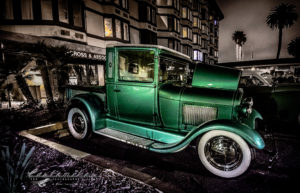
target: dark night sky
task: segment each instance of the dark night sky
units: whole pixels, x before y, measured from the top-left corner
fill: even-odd
[[[300,0],[216,0],[224,15],[224,19],[220,23],[219,50],[219,62],[228,62],[235,61],[235,44],[232,39],[232,35],[235,30],[243,30],[247,37],[247,41],[243,47],[244,56],[244,60],[251,60],[251,52],[253,51],[254,60],[263,59],[272,59],[276,56],[278,41],[278,30],[271,30],[265,22],[266,18],[270,11],[272,9],[277,5],[282,2],[288,3],[296,5],[296,9],[298,14],[298,20],[292,27],[284,30],[283,35],[282,47],[281,51],[280,58],[291,57],[287,51],[287,45],[291,40],[300,35]]]

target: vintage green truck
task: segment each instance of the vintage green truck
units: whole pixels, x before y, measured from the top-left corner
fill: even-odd
[[[240,71],[233,69],[203,64],[197,65],[194,71],[192,81],[188,81],[189,66],[192,62],[188,56],[162,46],[148,45],[115,45],[106,47],[105,86],[92,88],[69,87],[67,91],[68,106],[66,112],[69,130],[73,137],[80,140],[86,140],[94,133],[108,137],[159,153],[173,153],[181,151],[194,141],[196,145],[199,157],[202,163],[209,171],[218,176],[226,178],[236,177],[244,173],[250,165],[252,154],[252,149],[263,149],[265,145],[263,139],[255,129],[255,121],[262,118],[260,114],[252,108],[253,102],[251,98],[243,98],[243,92],[238,87]]]

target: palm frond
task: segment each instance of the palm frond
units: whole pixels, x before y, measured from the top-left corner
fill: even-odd
[[[280,29],[287,28],[291,26],[297,21],[298,17],[298,15],[296,11],[296,6],[291,4],[282,3],[280,4],[270,11],[270,13],[267,17],[266,22],[268,26],[272,29]]]

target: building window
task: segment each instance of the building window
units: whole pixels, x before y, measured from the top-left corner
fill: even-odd
[[[112,18],[105,18],[104,21],[104,27],[105,33],[105,37],[113,37],[113,33],[112,22]]]
[[[128,24],[127,23],[123,23],[124,40],[126,41],[129,41],[129,31]]]
[[[116,19],[115,22],[116,36],[116,38],[121,39],[122,38],[121,29],[121,24],[120,20]]]
[[[122,7],[126,9],[128,9],[128,0],[122,0]]]
[[[68,1],[64,0],[58,0],[59,21],[65,23],[69,23],[68,14],[69,14],[68,9]]]
[[[155,24],[156,24],[156,10],[154,9],[152,9],[152,23]]]
[[[52,7],[52,0],[41,0],[41,12],[42,20],[53,20]]]
[[[203,62],[203,53],[198,50],[194,50],[193,53],[193,60],[195,61],[199,61]]]
[[[151,21],[151,9],[148,5],[147,7],[147,20],[148,22]]]
[[[201,46],[201,38],[199,34],[198,37],[198,45]]]
[[[148,3],[140,1],[139,4],[138,10],[139,12],[139,20],[142,22],[146,22],[150,23],[154,25],[156,24],[156,8],[149,5]]]
[[[218,25],[218,21],[216,20],[214,20],[214,24],[215,26]]]
[[[203,61],[203,53],[199,51],[198,54],[198,61],[204,62]]]
[[[193,17],[193,27],[197,27],[198,25],[198,18],[197,17]]]
[[[214,51],[212,47],[210,47],[209,50],[209,55],[212,56],[214,55]]]
[[[203,34],[205,34],[205,29],[206,27],[203,23],[202,25],[202,29],[201,29]]]
[[[207,17],[206,14],[207,16],[206,9],[201,9],[201,16],[204,21],[205,19],[206,21]]]
[[[193,60],[197,61],[198,59],[198,50],[194,50],[193,53]]]
[[[168,30],[170,31],[174,31],[180,33],[180,28],[179,19],[175,18],[171,16],[168,16]]]
[[[174,40],[170,39],[168,39],[168,47],[172,49],[174,48]]]
[[[197,44],[197,34],[193,34],[193,44]]]
[[[188,38],[188,28],[186,27],[182,27],[182,37],[184,38]]]
[[[2,8],[1,9],[2,14],[1,15],[4,19],[11,20],[15,19],[14,18],[13,11],[13,2],[10,0],[6,0],[4,1],[4,5],[3,6],[2,1],[0,4]]]
[[[211,22],[210,27],[210,32],[213,33],[213,24]]]
[[[33,11],[32,0],[22,0],[21,3],[22,15],[22,19],[25,20],[32,20],[33,18]]]
[[[74,26],[80,27],[84,26],[82,24],[82,13],[80,1],[72,1],[73,14],[73,18]]]
[[[188,16],[187,11],[187,7],[182,7],[182,18],[187,18],[187,14]]]

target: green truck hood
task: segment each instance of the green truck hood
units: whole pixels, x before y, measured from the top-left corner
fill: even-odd
[[[239,82],[240,76],[240,71],[235,69],[224,67],[213,65],[202,64],[198,64],[195,69],[193,77],[192,84],[193,87],[210,88],[214,89],[233,90],[237,90]]]
[[[160,87],[159,92],[159,97],[171,100],[173,100],[185,102],[192,104],[207,104],[210,106],[222,105],[231,106],[233,105],[233,102],[236,91],[231,90],[211,89],[207,88],[191,87],[183,87],[177,86],[173,84],[165,84]]]

